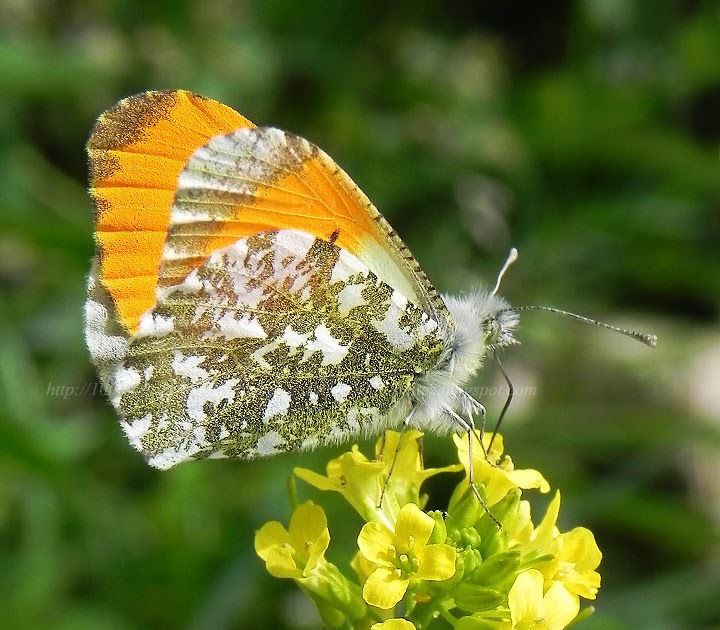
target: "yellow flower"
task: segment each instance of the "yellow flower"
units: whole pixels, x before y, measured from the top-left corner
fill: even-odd
[[[531,517],[531,510],[530,503],[526,500],[521,500],[519,503],[515,521],[511,530],[507,531],[508,537],[508,548],[512,548],[518,545],[529,543],[533,534],[534,528]]]
[[[601,580],[599,573],[595,569],[599,566],[602,556],[591,531],[582,527],[578,527],[568,532],[560,535],[558,539],[558,561],[557,574],[554,579],[560,581],[572,593],[588,599],[595,599]]]
[[[330,537],[325,514],[321,507],[309,501],[297,507],[291,516],[288,531],[277,521],[267,522],[255,535],[255,549],[258,556],[265,561],[268,572],[275,577],[298,579],[307,578],[320,562],[324,562],[324,554],[329,545]]]
[[[556,524],[559,513],[561,497],[558,490],[547,508],[545,514],[540,523],[534,530],[526,547],[536,550],[538,554],[548,554],[555,555],[557,550],[556,540],[559,535],[559,531]]]
[[[560,507],[560,494],[558,491],[548,506],[545,516],[523,547],[527,552],[534,551],[535,555],[552,557],[552,561],[540,567],[545,577],[546,586],[554,581],[561,582],[569,592],[587,599],[595,599],[601,582],[601,576],[596,570],[600,563],[602,556],[591,531],[582,527],[578,527],[566,533],[560,533],[556,525]]]
[[[385,621],[381,623],[376,623],[371,626],[371,630],[415,630],[416,628],[414,624],[404,619],[394,618]]]
[[[515,488],[528,489],[538,488],[542,493],[547,493],[551,488],[540,472],[532,469],[515,469],[511,459],[508,455],[503,456],[503,439],[500,434],[496,435],[491,448],[486,457],[479,443],[480,431],[474,431],[477,438],[473,437],[473,449],[472,462],[474,482],[478,485],[482,484],[486,488],[488,506],[492,506],[506,496],[509,491]],[[458,434],[453,436],[457,448],[460,461],[469,474],[470,459],[467,434]],[[490,443],[491,434],[485,433],[481,436],[486,451]]]
[[[373,522],[364,524],[358,538],[358,546],[364,557],[377,566],[367,579],[363,588],[363,597],[368,604],[383,609],[390,609],[401,600],[407,590],[411,580],[444,580],[454,576],[456,553],[454,548],[444,544],[427,544],[436,522],[411,502],[401,508],[393,531],[381,523]]]
[[[594,600],[601,582],[597,569],[602,557],[590,530],[579,527],[562,534],[557,527],[561,498],[556,492],[537,526],[533,523],[529,501],[523,499],[521,490],[535,488],[548,493],[549,483],[536,470],[515,470],[511,459],[503,454],[502,438],[498,435],[487,456],[476,442],[473,446],[473,458],[469,458],[466,436],[456,437],[461,464],[439,469],[424,469],[418,443],[421,432],[409,429],[401,433],[388,431],[375,447],[375,461],[369,460],[356,447],[328,463],[326,476],[298,468],[296,475],[320,489],[338,492],[366,519],[358,537],[358,548],[351,562],[352,580],[325,558],[330,539],[324,510],[310,502],[300,505],[292,515],[287,530],[278,522],[268,523],[256,533],[255,548],[273,576],[295,579],[302,591],[313,600],[327,627],[373,630],[411,630],[425,626],[436,612],[458,630],[560,630],[579,617],[580,597]],[[464,468],[467,476],[455,488],[446,512],[424,510],[420,490],[423,481],[436,473]],[[467,478],[471,469],[488,509],[470,489]],[[402,606],[406,619],[394,618],[396,605]],[[483,437],[486,450],[490,441],[489,435]]]
[[[519,574],[510,590],[508,597],[508,602],[513,630],[563,630],[577,615],[579,611],[579,602],[577,597],[572,594],[559,582],[553,582],[547,592],[543,591],[544,578],[538,570],[530,569]]]
[[[370,461],[359,451],[357,445],[353,445],[352,450],[330,461],[326,466],[327,477],[310,470],[298,467],[294,469],[294,474],[311,485],[321,490],[339,492],[365,520],[379,520],[386,523],[392,523],[391,516],[378,506],[386,467],[386,463]]]
[[[423,435],[420,431],[409,429],[401,433],[388,430],[376,444],[376,461],[370,461],[360,452],[357,445],[339,457],[330,461],[326,467],[327,477],[305,468],[295,468],[294,474],[316,488],[340,493],[366,521],[378,521],[392,528],[401,507],[406,504],[419,502],[419,489],[425,479],[441,472],[458,470],[457,466],[434,469],[423,469],[418,439]]]
[[[412,502],[416,504],[421,484],[427,479],[442,472],[456,472],[462,470],[461,466],[454,465],[438,468],[424,469],[420,446],[420,441],[423,436],[423,432],[413,429],[406,429],[402,433],[394,431],[386,431],[382,438],[376,443],[375,454],[376,460],[385,462],[388,466],[388,471],[392,465],[392,473],[387,480],[386,494],[390,493],[396,496],[400,501],[401,505]]]
[[[365,616],[367,608],[357,584],[349,582],[336,566],[326,561],[324,555],[329,545],[330,537],[325,514],[321,507],[309,501],[294,509],[287,531],[279,522],[268,522],[255,534],[255,552],[265,561],[268,572],[275,577],[294,579],[315,603],[321,616],[327,625],[336,628],[348,623],[349,619],[356,620]]]

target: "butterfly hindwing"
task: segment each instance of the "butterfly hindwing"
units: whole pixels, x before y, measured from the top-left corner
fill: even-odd
[[[287,229],[255,234],[214,252],[179,285],[158,291],[158,305],[141,318],[138,333],[131,341],[126,358],[118,367],[110,394],[130,440],[156,467],[165,468],[186,459],[214,456],[254,457],[335,442],[362,431],[376,432],[394,421],[400,421],[410,405],[407,395],[415,378],[437,363],[443,348],[443,330],[426,313],[382,281],[359,260],[335,244],[302,231]]]

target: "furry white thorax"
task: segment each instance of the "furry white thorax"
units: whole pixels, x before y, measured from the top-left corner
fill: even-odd
[[[473,419],[481,410],[474,398],[464,391],[464,387],[480,368],[485,354],[499,348],[518,343],[512,334],[518,322],[517,314],[502,297],[480,290],[464,297],[442,296],[454,322],[454,330],[448,330],[446,353],[435,369],[426,372],[418,381],[413,393],[415,402],[410,425],[440,433],[465,429],[456,417],[449,413],[448,408],[453,410],[473,427]]]

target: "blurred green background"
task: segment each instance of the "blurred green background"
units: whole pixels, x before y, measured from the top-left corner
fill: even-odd
[[[477,2],[384,1],[319,2],[203,0],[155,3],[138,0],[6,0],[0,9],[0,627],[13,629],[168,628],[200,629],[317,627],[317,618],[292,583],[271,579],[252,551],[253,533],[264,521],[288,519],[285,478],[295,464],[320,469],[338,449],[253,462],[216,461],[184,465],[164,474],[148,468],[127,444],[97,384],[83,344],[81,321],[85,276],[93,249],[84,144],[96,116],[123,96],[147,89],[182,87],[224,101],[257,122],[290,130],[317,142],[345,168],[399,231],[440,291],[461,291],[492,281],[511,244],[521,256],[504,281],[503,293],[513,304],[550,304],[659,334],[656,351],[617,335],[544,313],[523,313],[519,346],[504,354],[505,367],[520,392],[507,418],[503,434],[518,466],[538,468],[563,495],[562,529],[585,525],[594,531],[604,555],[598,612],[582,629],[720,629],[720,125],[720,9],[717,2],[596,0]],[[345,564],[361,522],[341,502],[300,486],[300,496],[324,501],[331,518],[331,560]],[[425,444],[431,464],[449,464],[453,451],[449,437],[429,437]],[[490,365],[478,377],[478,388],[502,384]],[[484,401],[495,418],[504,397],[491,389]],[[441,506],[447,487],[433,486],[433,506]]]

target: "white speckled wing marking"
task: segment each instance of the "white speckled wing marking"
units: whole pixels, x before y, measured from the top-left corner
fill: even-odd
[[[151,464],[164,469],[186,459],[223,456],[249,458],[334,442],[364,431],[377,432],[392,423],[401,422],[411,403],[407,396],[417,376],[436,366],[444,354],[444,333],[426,313],[375,276],[357,258],[333,244],[296,229],[265,232],[238,241],[215,252],[179,285],[158,290],[158,305],[142,317],[139,334],[131,340],[126,358],[118,365],[109,391],[131,443],[145,454]]]
[[[89,350],[92,360],[96,367],[99,379],[106,392],[110,392],[110,388],[116,368],[127,354],[129,335],[119,323],[114,305],[110,296],[101,283],[99,278],[97,262],[94,258],[88,278],[87,297],[84,308],[85,332],[86,344]]]

